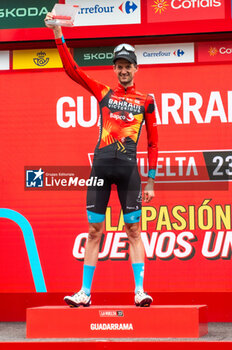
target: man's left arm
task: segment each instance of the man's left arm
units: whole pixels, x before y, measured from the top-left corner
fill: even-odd
[[[147,133],[148,145],[148,161],[149,165],[148,180],[144,190],[144,197],[143,195],[144,202],[150,202],[155,195],[154,190],[154,181],[156,172],[156,168],[158,155],[158,146],[157,148],[158,140],[157,123],[156,119],[154,98],[150,95],[148,95],[145,105],[145,121]]]

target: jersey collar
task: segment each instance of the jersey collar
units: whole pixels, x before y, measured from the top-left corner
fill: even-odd
[[[120,92],[124,93],[128,93],[136,91],[135,90],[135,84],[133,84],[133,85],[126,88],[122,85],[119,83],[118,84],[117,90]]]

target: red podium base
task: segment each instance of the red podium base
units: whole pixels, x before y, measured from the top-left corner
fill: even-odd
[[[55,306],[32,308],[27,309],[27,338],[198,338],[208,333],[207,312],[207,305],[170,306],[152,306],[148,308],[138,308],[134,306],[96,306],[75,308],[71,308],[64,306]]]

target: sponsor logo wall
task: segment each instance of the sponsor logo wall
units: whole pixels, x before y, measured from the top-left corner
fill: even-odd
[[[6,1],[8,0],[1,0],[0,15],[0,29],[15,28],[29,28],[44,27],[44,18],[47,12],[53,8],[54,4],[59,1],[53,0],[39,0],[41,1],[21,0],[20,3],[16,0]]]
[[[179,44],[171,44],[149,45],[141,45],[135,46],[138,59],[138,64],[154,64],[175,63],[190,63],[194,62],[195,57],[194,56],[194,43],[181,43]]]
[[[103,47],[83,48],[78,48],[74,49],[74,57],[75,61],[80,65],[78,66],[101,66],[105,65],[112,66],[113,62],[112,61],[113,57],[113,53],[114,47],[113,46],[111,47]]]
[[[31,69],[52,68],[59,68],[63,67],[59,54],[57,49],[34,49],[30,50],[14,50],[13,53],[13,69]]]
[[[147,0],[147,8],[148,22],[152,23],[159,22],[170,22],[185,21],[196,20],[217,19],[221,19],[225,18],[225,0]]]
[[[140,0],[127,1],[119,0],[115,0],[112,2],[105,0],[90,0],[87,2],[84,0],[66,0],[65,3],[79,6],[78,14],[76,19],[74,25],[78,26],[107,25],[133,24],[141,23],[141,7]]]
[[[1,177],[0,185],[1,197],[0,220],[1,243],[0,248],[0,264],[5,267],[0,271],[0,292],[56,292],[76,290],[81,283],[84,251],[88,227],[85,205],[86,195],[85,190],[77,190],[74,179],[78,176],[85,179],[79,171],[90,167],[94,150],[99,134],[99,112],[95,98],[75,83],[62,71],[26,72],[1,74],[1,98],[0,113],[4,121],[0,130]],[[231,65],[224,63],[219,65],[185,65],[141,66],[136,77],[137,89],[154,95],[156,102],[156,111],[159,136],[159,157],[155,200],[142,208],[141,227],[147,262],[144,288],[151,291],[222,292],[231,290],[231,253],[232,249],[231,194],[232,161],[231,140],[232,110]],[[102,238],[98,264],[93,284],[94,291],[133,291],[134,287],[129,258],[128,242],[116,191],[112,192],[106,215],[105,230]],[[138,146],[138,165],[144,186],[147,169],[147,150],[146,131],[144,126]],[[117,82],[111,67],[85,69],[88,74],[110,86],[116,86]],[[76,188],[67,189],[68,178],[72,177],[71,185]]]
[[[66,38],[71,39],[77,38],[84,39],[94,38],[97,39],[105,38],[132,37],[143,37],[149,35],[159,35],[191,33],[202,33],[229,32],[231,27],[231,0],[146,0],[148,1],[135,0],[131,1],[115,0],[112,3],[106,0],[90,0],[87,2],[84,0],[66,0],[66,4],[74,4],[79,7],[76,22],[74,28],[66,28],[65,32]],[[51,10],[56,2],[64,3],[64,1],[42,0],[39,2],[28,0],[24,0],[20,4],[15,0],[10,1],[2,0],[0,11],[0,31],[1,41],[5,42],[20,41],[26,42],[28,41],[51,40],[52,36],[50,31],[44,27],[44,18],[47,12]],[[114,25],[124,25],[123,29],[119,34]],[[26,32],[24,28],[37,28],[32,31]],[[103,31],[102,27],[107,25],[107,29]],[[88,26],[88,31],[84,28]]]
[[[224,41],[226,42],[219,41],[215,41],[213,42],[205,42],[199,43],[197,44],[198,54],[198,61],[201,62],[227,62],[225,61],[231,62],[232,60],[232,41]]]
[[[0,51],[0,70],[9,70],[10,68],[10,52],[8,51]]]

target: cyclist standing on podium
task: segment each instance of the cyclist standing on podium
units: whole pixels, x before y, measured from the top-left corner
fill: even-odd
[[[52,19],[52,13],[48,13],[45,19],[45,24],[53,30],[58,50],[66,73],[75,81],[95,96],[98,101],[101,113],[100,118],[100,136],[95,150],[91,176],[96,176],[104,181],[103,187],[89,187],[87,193],[87,213],[89,225],[89,233],[85,251],[82,285],[81,290],[72,296],[67,296],[63,299],[68,305],[76,307],[83,305],[88,307],[91,303],[91,289],[92,281],[99,254],[99,246],[104,226],[105,213],[110,195],[112,182],[116,184],[119,198],[123,212],[125,228],[130,244],[130,257],[133,269],[135,284],[135,306],[150,306],[153,300],[143,289],[144,269],[144,247],[141,239],[140,224],[142,195],[141,188],[141,182],[137,167],[136,154],[136,149],[142,125],[144,120],[146,125],[148,142],[148,156],[149,164],[148,181],[145,187],[143,197],[145,203],[149,202],[154,196],[154,182],[158,152],[157,147],[157,129],[155,113],[154,100],[152,96],[143,94],[137,91],[134,84],[134,76],[138,69],[135,48],[127,44],[120,44],[114,49],[113,69],[118,79],[118,86],[114,89],[91,78],[81,69],[73,59],[67,47],[60,27],[46,24],[47,20]]]

